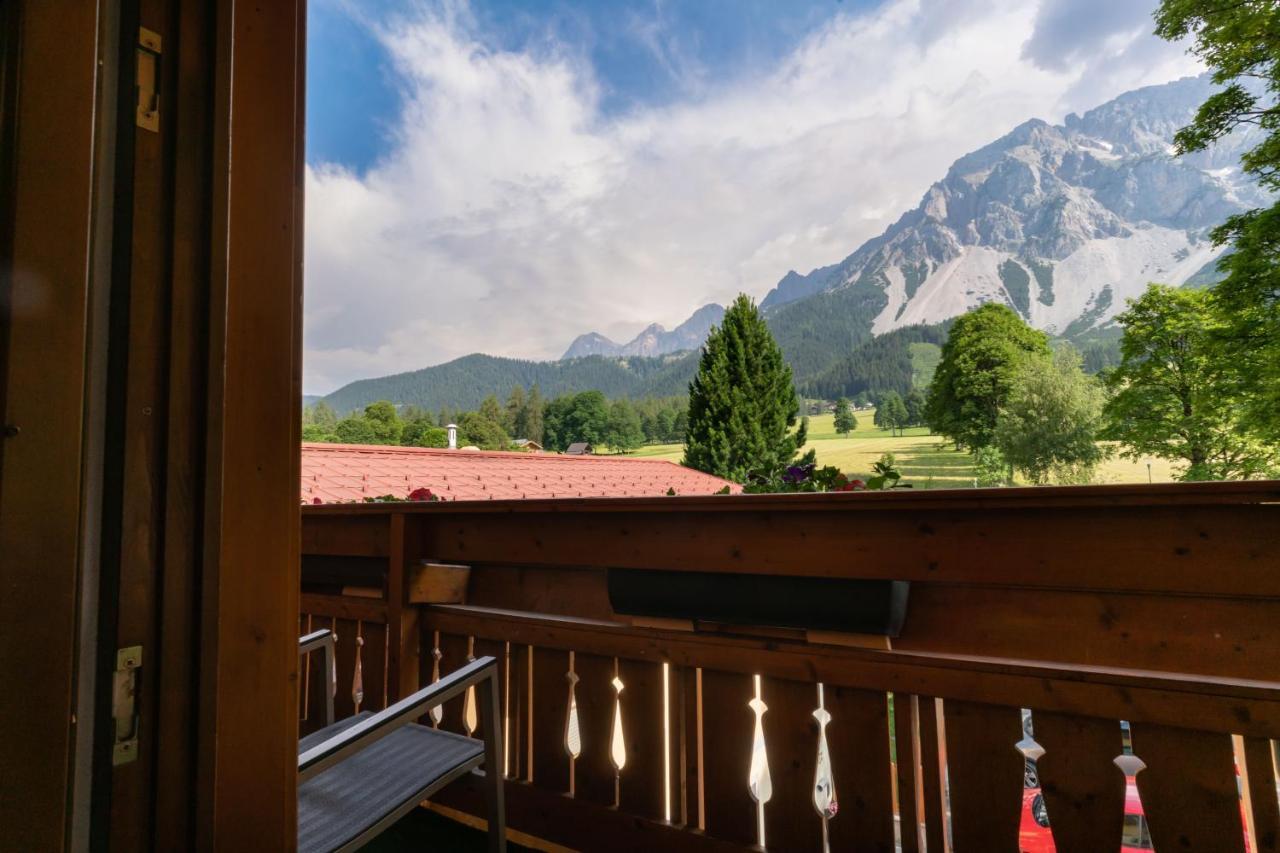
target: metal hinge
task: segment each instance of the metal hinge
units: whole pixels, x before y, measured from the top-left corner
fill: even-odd
[[[113,765],[125,764],[136,760],[138,745],[138,729],[137,696],[143,648],[139,645],[118,650],[116,667],[114,671],[113,685],[112,713],[114,725]]]
[[[159,34],[145,28],[139,28],[139,36],[137,52],[136,87],[137,100],[136,109],[136,122],[139,127],[155,132],[160,132],[160,68],[161,38]]]

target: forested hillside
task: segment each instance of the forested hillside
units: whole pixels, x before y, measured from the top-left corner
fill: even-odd
[[[687,393],[688,382],[696,368],[696,353],[683,353],[652,358],[616,358],[592,356],[556,362],[539,362],[472,354],[444,364],[404,373],[352,382],[323,399],[336,413],[345,414],[379,400],[387,400],[400,405],[412,405],[434,411],[444,406],[457,410],[473,410],[490,394],[506,395],[512,388],[538,386],[545,397],[553,397],[585,390],[599,390],[610,398],[662,397]]]
[[[854,397],[863,392],[895,391],[905,397],[913,388],[928,383],[918,373],[926,372],[931,376],[931,366],[917,363],[931,359],[936,366],[936,348],[945,342],[950,323],[905,327],[865,341],[848,355],[807,381],[801,382],[801,391],[808,398],[833,399],[841,396]],[[932,345],[932,351],[912,346],[920,344]]]

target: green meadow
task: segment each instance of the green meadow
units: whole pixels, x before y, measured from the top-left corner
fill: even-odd
[[[917,488],[943,488],[972,487],[974,483],[973,466],[969,454],[958,451],[924,428],[912,428],[897,436],[873,426],[874,410],[857,410],[858,429],[844,436],[835,432],[832,414],[811,416],[807,450],[814,448],[819,465],[832,465],[851,475],[865,477],[883,454],[892,453],[905,481]],[[1114,457],[1099,466],[1095,479],[1096,483],[1136,483],[1148,481],[1148,460],[1150,464],[1150,479],[1154,482],[1172,482],[1173,472],[1169,462],[1157,459],[1131,461]],[[647,445],[628,455],[664,459],[679,462],[683,454],[682,444]]]

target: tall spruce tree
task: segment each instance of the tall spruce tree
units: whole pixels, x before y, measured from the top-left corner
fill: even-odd
[[[753,474],[766,476],[793,461],[806,439],[804,424],[795,430],[799,405],[791,371],[755,303],[745,295],[740,295],[726,312],[720,325],[712,330],[704,346],[697,375],[690,385],[689,411],[683,464],[737,482],[744,482]]]
[[[849,400],[842,396],[836,401],[833,421],[836,432],[843,435],[857,429],[857,421],[852,411]]]

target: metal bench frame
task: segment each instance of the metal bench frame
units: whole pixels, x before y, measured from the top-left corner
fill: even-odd
[[[506,853],[504,782],[501,770],[502,735],[498,687],[498,669],[496,658],[482,656],[422,689],[300,754],[298,758],[298,779],[301,783],[394,732],[398,728],[415,722],[434,708],[462,694],[471,687],[476,687],[483,743],[483,754],[462,763],[443,776],[427,784],[381,820],[339,849],[343,851],[354,850],[367,843],[436,792],[468,772],[483,767],[488,813],[489,850],[493,853]],[[325,630],[306,635],[299,640],[300,655],[323,648],[327,675],[333,672],[334,639],[331,631]],[[326,722],[333,723],[333,690],[326,690]]]

